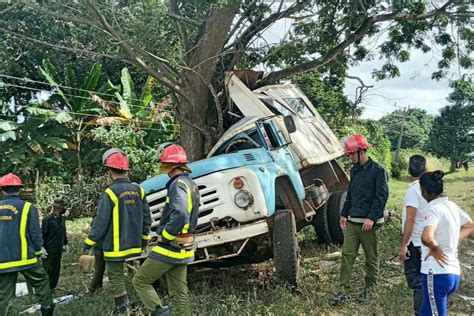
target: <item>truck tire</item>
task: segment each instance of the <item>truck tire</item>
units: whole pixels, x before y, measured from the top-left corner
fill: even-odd
[[[315,231],[318,241],[319,244],[327,244],[331,242],[331,236],[330,236],[328,223],[327,216],[327,207],[328,203],[326,202],[323,206],[316,210],[316,214],[313,217],[312,223],[315,230]]]
[[[299,252],[295,219],[292,210],[278,210],[274,216],[273,229],[273,251],[276,270],[278,277],[293,287],[297,287],[299,276]]]
[[[343,236],[343,232],[339,225],[340,217],[340,213],[345,202],[347,194],[347,191],[338,191],[333,193],[332,194],[327,203],[327,220],[329,229],[330,239],[333,244],[342,245],[344,237]]]

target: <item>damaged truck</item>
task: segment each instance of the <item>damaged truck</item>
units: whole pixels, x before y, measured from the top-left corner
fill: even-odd
[[[273,258],[278,277],[292,285],[297,285],[300,259],[296,232],[308,225],[314,225],[319,242],[341,244],[343,237],[339,224],[339,216],[348,188],[348,178],[336,159],[344,155],[339,141],[308,99],[296,85],[288,84],[266,86],[253,91],[234,73],[228,73],[225,78],[229,113],[242,118],[230,126],[210,151],[205,159],[191,163],[192,177],[198,186],[201,198],[198,224],[195,233],[196,251],[194,265],[218,267],[247,263],[257,263]],[[151,211],[152,229],[158,226],[166,198],[165,184],[169,179],[167,175],[160,175],[142,182]]]

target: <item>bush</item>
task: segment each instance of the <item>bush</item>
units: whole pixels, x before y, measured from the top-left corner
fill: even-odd
[[[45,177],[40,180],[35,190],[35,195],[36,205],[44,216],[50,212],[54,199],[59,198],[65,202],[66,207],[69,212],[69,218],[72,219],[84,217],[90,217],[94,215],[97,205],[99,195],[105,188],[109,184],[105,175],[95,175],[93,176],[84,176],[70,184],[65,184],[61,178],[55,177]]]
[[[392,176],[398,178],[404,178],[409,176],[408,172],[408,168],[409,158],[413,155],[417,154],[425,157],[427,161],[427,171],[440,170],[445,170],[445,171],[449,169],[449,160],[444,158],[438,158],[429,153],[423,151],[419,149],[400,149],[399,161],[397,165],[394,160],[396,154],[393,152],[392,171]]]

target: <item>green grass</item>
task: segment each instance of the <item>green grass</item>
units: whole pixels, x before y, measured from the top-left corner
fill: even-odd
[[[406,285],[402,267],[389,264],[387,260],[397,253],[400,238],[401,220],[400,216],[403,197],[409,181],[391,179],[389,183],[390,187],[390,197],[386,208],[396,213],[393,220],[385,225],[379,233],[381,266],[380,282],[375,299],[369,305],[359,305],[352,300],[342,307],[333,308],[328,303],[328,298],[337,290],[339,261],[335,261],[333,266],[325,268],[319,264],[327,254],[339,250],[333,247],[317,246],[313,229],[309,226],[299,233],[302,260],[301,269],[301,284],[297,291],[292,291],[276,279],[272,262],[209,271],[195,271],[190,274],[188,280],[190,288],[193,312],[198,315],[287,315],[370,314],[407,315],[411,313],[412,304],[410,292]],[[64,256],[62,275],[56,296],[69,293],[83,293],[90,280],[90,276],[80,272],[76,264],[84,229],[88,228],[91,219],[84,219],[68,223],[68,228],[75,236],[72,242],[72,251]],[[85,296],[73,303],[56,307],[59,315],[107,315],[112,313],[114,304],[107,292],[107,288],[91,296]],[[467,172],[463,170],[446,176],[445,190],[448,196],[474,217],[474,201],[471,196],[474,185],[474,169]],[[473,265],[474,259],[474,240],[472,236],[467,240],[462,242],[460,249],[460,258],[463,263]],[[361,254],[356,262],[353,278],[353,298],[363,288],[363,255]],[[470,296],[474,296],[474,277],[472,271],[465,269],[460,293]],[[454,295],[450,300],[450,313],[461,314],[469,310],[468,304]],[[131,300],[135,307],[134,315],[146,315],[133,289],[129,288]],[[24,297],[15,300],[15,308],[21,311],[33,303],[32,297]],[[130,276],[126,277],[130,288]]]

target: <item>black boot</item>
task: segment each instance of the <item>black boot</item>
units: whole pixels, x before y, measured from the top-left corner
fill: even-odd
[[[114,298],[116,307],[117,314],[120,315],[130,315],[129,304],[128,296],[126,293],[125,295],[118,297]]]
[[[41,315],[44,316],[51,316],[53,315],[54,305],[49,306],[51,307],[45,307],[41,306]]]
[[[171,316],[171,310],[169,306],[165,305],[166,306],[157,306],[157,308],[151,314],[151,316]]]

